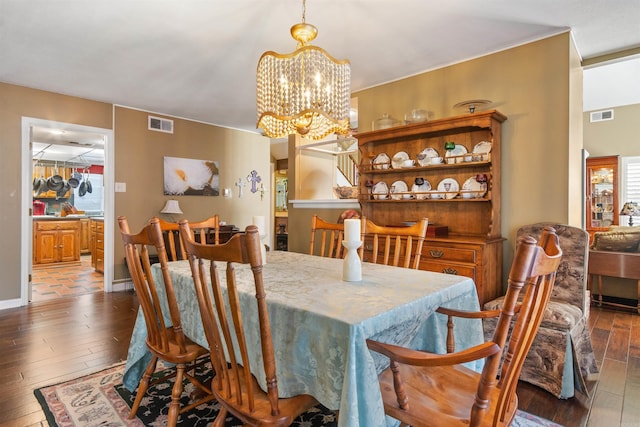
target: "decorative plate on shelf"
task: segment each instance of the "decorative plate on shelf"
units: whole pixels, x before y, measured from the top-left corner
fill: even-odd
[[[428,193],[431,189],[432,188],[430,183],[426,180],[424,180],[424,182],[420,185],[414,183],[411,189],[411,192],[414,193],[414,197],[418,200],[424,200],[429,198],[429,193]]]
[[[454,106],[454,108],[458,108],[468,110],[468,112],[472,114],[476,111],[479,111],[488,107],[493,101],[482,99],[476,99],[474,100],[468,100],[457,103]]]
[[[490,153],[492,147],[492,143],[488,141],[481,141],[475,145],[472,151],[473,153],[480,154]]]
[[[409,155],[405,152],[401,151],[396,153],[393,157],[391,161],[391,164],[394,169],[399,169],[403,167],[403,162],[410,159]]]
[[[372,163],[373,163],[373,168],[378,170],[383,169],[388,169],[390,164],[390,160],[389,156],[385,153],[379,153],[374,159]]]
[[[403,180],[398,180],[393,182],[390,188],[391,199],[395,200],[399,200],[407,198],[407,199],[411,197],[411,194],[409,193],[407,184]]]
[[[486,192],[486,184],[478,182],[475,176],[471,176],[463,184],[460,192],[463,198],[480,198],[484,196]]]
[[[421,151],[417,156],[418,162],[420,166],[425,166],[431,164],[431,158],[438,157],[439,157],[439,153],[434,149],[429,147]]]
[[[445,178],[438,184],[437,191],[443,193],[446,199],[453,199],[458,195],[459,191],[459,183],[453,178]]]
[[[388,198],[389,189],[387,185],[384,181],[380,181],[373,186],[372,191],[372,192],[374,199],[379,200],[383,200]]]
[[[474,161],[482,160],[483,161],[488,161],[490,156],[486,155],[491,152],[492,147],[492,143],[488,141],[481,141],[475,145],[472,151],[474,159]],[[476,157],[475,155],[480,155]]]
[[[452,150],[447,150],[445,156],[446,157],[448,157],[461,156],[467,153],[468,153],[466,147],[460,144],[456,144],[454,149]],[[464,161],[464,157],[455,157],[455,163],[460,163]]]

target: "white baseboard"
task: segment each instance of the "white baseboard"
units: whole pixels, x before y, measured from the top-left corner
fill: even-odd
[[[16,299],[6,300],[4,300],[0,301],[0,310],[14,308],[22,306],[20,297]]]
[[[134,289],[133,282],[128,279],[124,279],[126,280],[118,281],[114,281],[112,285],[112,292],[130,291]]]

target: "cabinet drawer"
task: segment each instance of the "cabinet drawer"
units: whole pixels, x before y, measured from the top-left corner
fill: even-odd
[[[104,238],[102,234],[96,234],[95,237],[95,248],[103,250],[104,248]]]
[[[476,251],[472,249],[465,249],[434,246],[425,244],[423,247],[422,256],[422,260],[434,260],[460,262],[474,264],[476,263]]]
[[[94,222],[95,224],[95,231],[99,233],[103,233],[104,229],[104,223],[102,222]]]
[[[67,221],[50,221],[39,221],[35,222],[37,231],[44,231],[67,230],[80,230],[80,224],[79,220]]]
[[[430,271],[448,274],[460,275],[463,276],[468,277],[476,281],[476,270],[475,266],[464,265],[452,263],[434,262],[428,261],[424,261],[424,257],[420,264],[420,269]]]

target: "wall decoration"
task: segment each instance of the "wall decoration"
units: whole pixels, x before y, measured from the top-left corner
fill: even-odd
[[[243,178],[238,178],[238,180],[235,184],[238,188],[238,197],[241,198],[242,198],[243,194],[243,189],[247,184],[241,179]]]
[[[251,191],[252,193],[256,193],[258,191],[257,184],[261,182],[261,178],[258,174],[256,170],[252,170],[250,174],[247,177],[247,181],[252,183],[251,184]]]
[[[212,196],[219,196],[220,192],[219,185],[219,165],[217,161],[191,159],[171,157],[164,157],[164,195],[189,195]]]

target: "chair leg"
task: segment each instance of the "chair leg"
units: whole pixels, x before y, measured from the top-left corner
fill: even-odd
[[[155,371],[158,359],[156,356],[153,356],[146,368],[142,378],[139,384],[135,399],[128,417],[129,419],[133,419],[136,415],[137,411],[144,396],[148,388],[150,380],[152,376]]]
[[[180,364],[176,366],[176,372],[175,383],[172,389],[172,399],[169,407],[168,416],[168,427],[174,427],[176,426],[180,411],[180,399],[182,394],[185,366],[184,364]]]
[[[226,418],[227,416],[227,410],[225,407],[221,407],[219,413],[211,425],[211,427],[224,427]]]

